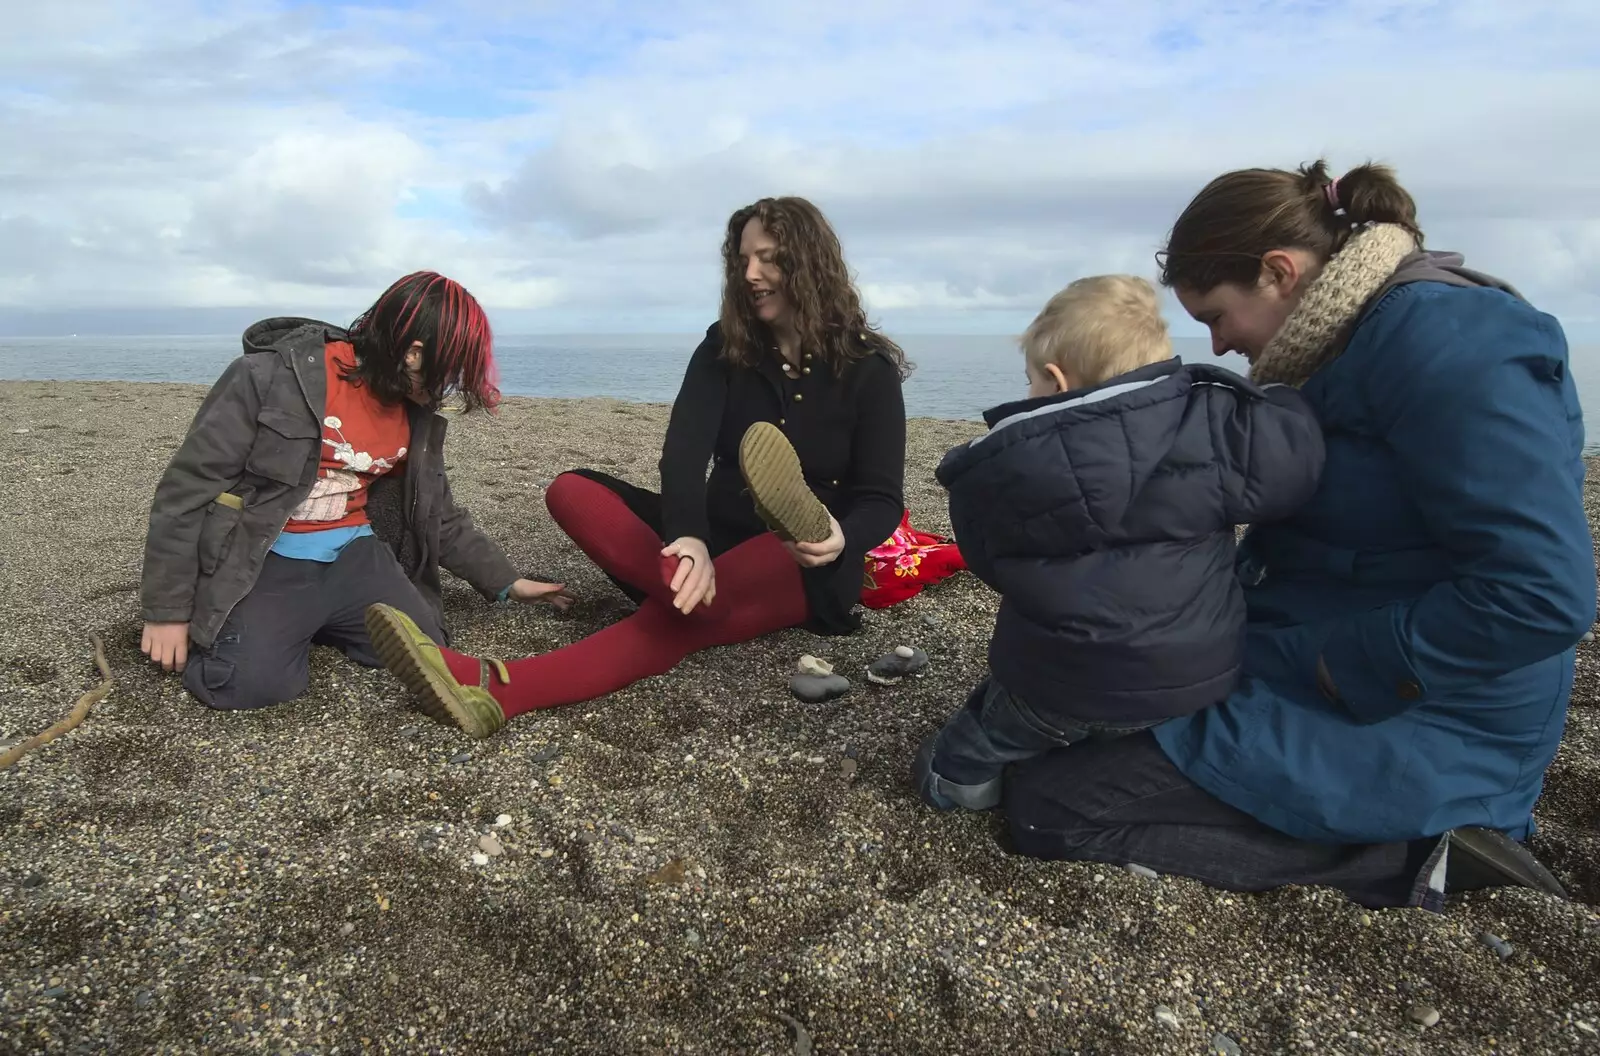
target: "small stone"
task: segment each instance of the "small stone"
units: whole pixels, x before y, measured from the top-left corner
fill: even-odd
[[[553,849],[549,848],[543,848],[538,851],[538,856],[542,859],[550,859],[555,853]]]
[[[823,676],[797,674],[790,680],[790,690],[795,697],[806,703],[814,704],[827,702],[838,698],[849,692],[851,686],[849,680],[843,676],[835,674]]]
[[[1215,1033],[1210,1040],[1207,1056],[1242,1056],[1240,1047],[1232,1038],[1225,1034]]]
[[[1592,642],[1595,638],[1595,632],[1592,630],[1585,632],[1582,637],[1582,641],[1587,642]]]
[[[152,992],[148,990],[141,990],[135,995],[134,1002],[135,1008],[141,1010],[149,1008],[154,1002],[154,996]]]
[[[1126,867],[1128,871],[1136,875],[1152,880],[1159,879],[1159,874],[1148,867],[1135,863],[1128,863]]]
[[[687,944],[692,947],[696,947],[700,946],[702,942],[702,938],[700,934],[697,930],[690,928],[686,933],[685,939]]]
[[[1181,1021],[1175,1012],[1169,1007],[1165,1005],[1157,1005],[1154,1013],[1156,1021],[1162,1026],[1168,1029],[1175,1030],[1180,1029]]]
[[[1441,1017],[1437,1009],[1425,1004],[1412,1005],[1407,1014],[1409,1019],[1425,1029],[1430,1028],[1438,1024]]]
[[[47,989],[43,992],[43,997],[47,999],[57,999],[65,996],[68,992],[66,986],[54,986]]]
[[[1600,1036],[1600,1030],[1593,1025],[1585,1021],[1577,1020],[1574,1025],[1579,1032],[1589,1036]]]
[[[504,853],[504,848],[498,839],[493,834],[484,834],[478,841],[478,846],[483,853],[491,857],[498,857]]]
[[[894,651],[895,655],[903,659],[913,659],[915,656],[915,650],[908,646],[902,645],[896,647]]]
[[[834,670],[833,665],[827,661],[809,654],[801,655],[796,668],[800,674],[822,677],[832,674]]]
[[[24,427],[25,428],[18,428],[13,430],[13,433],[17,435],[22,435],[27,434],[32,431],[28,428]]]
[[[397,731],[397,735],[400,739],[405,740],[413,739],[419,735],[421,727],[414,725],[404,727]]]
[[[46,879],[43,874],[36,872],[32,872],[22,880],[21,885],[24,889],[36,889],[42,886],[46,883]]]
[[[461,751],[451,757],[449,762],[453,764],[460,764],[468,762],[472,757],[470,751]]]
[[[355,929],[355,925],[351,922],[346,922],[339,928],[341,936],[347,937],[353,933]]]
[[[1483,932],[1479,937],[1481,943],[1497,955],[1500,960],[1510,959],[1514,951],[1514,947],[1503,939],[1493,933]]]
[[[502,813],[498,815],[494,822],[495,827],[499,828],[503,828],[510,825],[513,820],[511,815]]]
[[[578,833],[576,839],[580,844],[589,845],[595,844],[599,838],[596,833],[585,830]]]
[[[841,772],[846,782],[850,782],[854,780],[858,772],[859,764],[856,759],[846,757],[841,764]]]
[[[557,759],[561,754],[561,750],[559,746],[554,744],[550,744],[532,754],[529,758],[530,762],[539,763],[547,762]]]
[[[867,669],[867,678],[871,683],[879,685],[895,685],[907,677],[919,674],[929,666],[929,659],[924,650],[901,646],[874,661]],[[909,650],[911,655],[904,655],[903,650]]]
[[[480,852],[475,852],[472,856],[473,863],[478,866],[485,866],[489,863],[490,859],[487,854]]]

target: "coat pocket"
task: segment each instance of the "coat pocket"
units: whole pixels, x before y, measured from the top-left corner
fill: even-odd
[[[314,459],[321,434],[320,425],[310,419],[309,415],[292,413],[276,407],[265,407],[258,413],[256,437],[245,464],[248,472],[288,485],[300,484],[308,462]]]
[[[242,505],[236,497],[225,493],[207,507],[199,538],[199,567],[202,574],[211,575],[220,567],[226,555],[229,544],[242,516]]]

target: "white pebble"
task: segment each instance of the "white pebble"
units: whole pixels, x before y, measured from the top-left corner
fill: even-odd
[[[501,814],[495,819],[494,826],[503,828],[511,824],[513,820],[511,815],[507,814]]]
[[[475,865],[482,866],[486,866],[490,860],[487,854],[481,852],[477,852],[472,855],[472,860]]]
[[[1427,1005],[1420,1004],[1411,1007],[1408,1011],[1408,1015],[1411,1020],[1424,1028],[1431,1028],[1440,1022],[1441,1016],[1437,1009]]]
[[[896,647],[894,651],[895,655],[903,659],[912,659],[915,655],[915,650],[911,647],[903,645]]]
[[[825,676],[833,673],[833,665],[827,661],[809,654],[805,654],[798,660],[797,669],[801,674],[820,676]]]

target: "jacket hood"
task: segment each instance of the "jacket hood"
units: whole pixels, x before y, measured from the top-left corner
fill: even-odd
[[[308,336],[304,331],[314,330],[320,342],[325,334],[344,336],[343,328],[318,320],[302,317],[272,317],[257,322],[247,327],[242,336],[243,350],[246,354],[267,351],[284,351],[291,339],[302,340]]]
[[[1174,359],[1129,372],[1095,388],[1003,405],[985,413],[991,431],[947,453],[937,470],[938,481],[954,493],[969,479],[982,481],[983,503],[1002,503],[1016,515],[1005,519],[1014,538],[994,541],[1007,553],[1060,553],[1094,548],[1115,537],[1127,513],[1168,454],[1190,409],[1189,391],[1195,384],[1222,384],[1253,390],[1244,378],[1218,367],[1185,365]]]
[[[1480,287],[1501,290],[1520,300],[1525,300],[1518,290],[1506,281],[1465,266],[1464,256],[1460,253],[1419,250],[1402,259],[1395,271],[1374,296],[1371,303],[1375,303],[1395,287],[1416,282],[1438,282],[1460,287]]]

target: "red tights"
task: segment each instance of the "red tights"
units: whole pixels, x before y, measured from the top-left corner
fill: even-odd
[[[547,490],[547,503],[555,521],[600,568],[648,595],[637,611],[623,620],[573,644],[546,654],[506,663],[511,680],[503,684],[491,670],[489,689],[508,718],[527,711],[585,701],[621,689],[643,678],[668,672],[691,653],[710,647],[738,643],[802,623],[808,612],[799,567],[775,535],[765,532],[715,558],[716,598],[685,616],[672,606],[669,586],[676,560],[659,556],[663,545],[653,530],[631,512],[617,494],[598,482],[570,473],[558,477]],[[441,648],[452,674],[464,684],[477,684],[480,674],[479,660]]]

